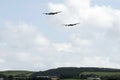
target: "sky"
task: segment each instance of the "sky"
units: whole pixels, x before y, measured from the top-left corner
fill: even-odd
[[[41,71],[53,68],[62,67],[93,67],[114,68],[118,68],[120,69],[120,28],[120,0],[33,0],[0,0],[0,71],[9,70],[24,70],[37,71]],[[54,12],[56,11],[61,11],[61,13],[51,16],[45,15],[42,13],[50,12]],[[81,23],[75,26],[69,27],[64,26],[64,24],[74,23],[78,23],[79,22]]]

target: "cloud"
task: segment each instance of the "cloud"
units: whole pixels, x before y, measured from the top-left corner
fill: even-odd
[[[41,52],[45,52],[47,51],[44,51],[48,49],[49,41],[47,38],[44,37],[42,33],[40,33],[36,26],[30,25],[32,24],[20,23],[16,24],[12,22],[7,21],[7,23],[6,21],[3,28],[1,28],[0,33],[1,34],[0,37],[0,53],[3,59],[0,59],[0,63],[4,64],[6,67],[6,64],[8,68],[5,69],[32,69],[33,65],[32,67],[29,67],[35,63],[43,62],[42,60],[45,56],[40,53]],[[42,50],[40,50],[38,49],[42,48]],[[3,67],[4,69],[4,66],[0,67],[2,68]],[[29,68],[26,68],[27,67]]]
[[[0,58],[0,63],[5,63],[5,60],[1,59]]]
[[[103,57],[99,56],[96,56],[92,57],[84,57],[83,61],[83,65],[89,67],[97,67],[102,66],[100,67],[110,68],[108,67],[113,68],[117,68],[115,67],[119,68],[120,66],[119,64],[113,63],[111,61],[109,58],[110,57]]]
[[[35,41],[34,39],[35,45],[39,46],[43,46],[41,45],[45,46],[49,45],[49,40],[47,40],[44,36],[40,35],[38,35],[37,37],[36,35]]]
[[[11,25],[7,23],[7,26],[6,23],[3,29],[2,27],[0,38],[1,38],[0,43],[0,55],[1,53],[0,64],[4,65],[2,67],[1,65],[1,70],[7,70],[11,69],[18,70],[18,69],[23,70],[43,70],[52,68],[57,67],[64,67],[75,66],[79,67],[90,66],[108,67],[112,67],[119,68],[119,60],[117,60],[115,54],[114,57],[112,51],[110,51],[111,56],[108,56],[108,54],[104,55],[107,51],[105,49],[106,46],[103,47],[103,45],[106,41],[104,39],[106,35],[107,34],[102,34],[98,32],[94,35],[90,34],[89,36],[92,36],[92,38],[87,35],[86,37],[83,35],[78,33],[74,33],[70,34],[67,41],[61,42],[55,42],[50,40],[37,29],[37,26],[31,25],[26,23],[22,23],[18,24],[12,23]],[[119,51],[119,48],[115,47],[114,46],[114,50],[111,46],[111,44],[109,44],[107,48],[112,50],[112,48],[116,55]],[[113,59],[112,61],[111,63],[111,59]],[[100,64],[97,63],[99,62]],[[48,66],[49,64],[49,68]]]
[[[31,70],[43,70],[56,67],[68,67],[72,66],[83,67],[90,67],[95,66],[102,67],[106,67],[119,68],[120,66],[119,62],[120,62],[119,58],[120,56],[119,52],[120,52],[119,48],[120,46],[120,10],[112,8],[111,6],[101,6],[95,5],[91,6],[91,0],[67,0],[62,3],[49,3],[49,11],[61,11],[63,12],[58,15],[54,16],[53,20],[56,24],[60,24],[71,23],[80,22],[80,25],[76,26],[74,26],[78,28],[70,27],[71,28],[64,27],[60,32],[66,35],[59,34],[59,36],[54,36],[55,41],[51,39],[48,38],[35,24],[25,23],[17,23],[9,21],[6,21],[3,26],[0,30],[0,64],[1,70],[15,69],[19,69],[24,70],[22,69]],[[60,26],[56,26],[60,29],[62,27]],[[54,29],[56,33],[57,35],[57,30],[55,29]],[[49,35],[52,39],[54,37],[50,35]],[[65,41],[61,41],[62,38]],[[69,30],[67,32],[67,29],[71,29]]]
[[[60,62],[56,63],[55,64],[56,67],[63,67],[61,66],[67,67],[71,66],[72,67],[76,67],[74,66],[79,67],[98,67],[111,68],[119,68],[120,66],[119,64],[112,62],[111,61],[109,58],[109,57],[95,56],[86,56],[82,57],[79,57],[83,59],[70,59],[72,60],[69,59],[67,60],[63,63]]]
[[[72,45],[71,44],[63,43],[54,43],[53,45],[58,52],[63,52],[68,53],[73,52]]]
[[[115,9],[110,6],[100,6],[94,5],[96,6],[90,6],[91,4],[91,0],[78,0],[74,1],[70,0],[66,0],[63,4],[57,3],[59,4],[55,3],[51,3],[50,2],[49,7],[51,11],[55,10],[64,11],[61,13],[65,15],[63,15],[57,16],[57,19],[62,22],[64,22],[64,23],[68,21],[69,23],[72,22],[72,23],[76,21],[79,22],[81,22],[81,27],[84,26],[82,27],[87,26],[91,27],[104,28],[109,28],[113,27],[114,24],[119,24],[119,22],[118,21],[120,16],[117,14],[120,14],[120,10]],[[60,8],[59,8],[61,4],[61,6],[65,6]]]
[[[91,40],[87,39],[80,38],[80,35],[74,34],[71,36],[71,42],[72,40],[73,44],[77,44],[76,45],[84,47],[85,46],[86,47],[91,46],[92,42]]]
[[[60,24],[67,23],[71,23],[80,22],[80,25],[74,27],[78,27],[76,28],[64,28],[64,30],[69,29],[71,29],[69,36],[70,37],[68,41],[69,42],[71,43],[72,47],[72,51],[80,56],[84,57],[82,59],[84,63],[80,62],[79,63],[83,64],[79,66],[83,66],[82,65],[90,66],[90,64],[93,66],[111,67],[115,67],[119,68],[119,60],[116,60],[115,58],[116,56],[120,56],[119,53],[120,50],[118,50],[120,38],[120,30],[119,32],[120,24],[120,11],[119,9],[115,9],[111,6],[108,6],[104,5],[100,6],[96,4],[91,6],[91,4],[92,0],[67,0],[62,3],[50,3],[48,6],[50,11],[58,10],[63,12],[59,15],[55,16],[55,18],[56,22]],[[97,62],[102,62],[99,64],[97,64]],[[77,30],[72,32],[72,30],[75,30],[75,29]],[[74,59],[73,62],[75,62]],[[70,62],[65,62],[68,63]],[[59,65],[61,64],[56,64]],[[114,55],[114,59],[113,57]],[[90,63],[89,61],[90,59]],[[93,64],[92,62],[93,60]],[[87,56],[89,57],[86,57]],[[105,66],[106,65],[108,66]]]

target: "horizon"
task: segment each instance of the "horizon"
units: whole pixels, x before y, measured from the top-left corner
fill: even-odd
[[[104,69],[113,69],[117,70],[115,69],[120,70],[120,68],[112,68],[100,67],[55,67],[57,68],[52,68],[44,70],[40,70],[34,71],[36,70],[32,71],[34,70],[6,70],[0,71],[1,72],[14,71],[24,71],[37,72],[46,71],[55,69],[66,68],[91,68]]]

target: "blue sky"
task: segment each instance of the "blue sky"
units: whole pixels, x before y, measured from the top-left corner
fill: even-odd
[[[119,68],[120,66],[120,61],[119,57],[120,57],[119,51],[120,45],[120,22],[120,7],[119,5],[120,1],[118,0],[62,0],[34,0],[36,1],[30,0],[10,0],[12,1],[5,0],[1,0],[0,3],[0,56],[0,65],[1,69],[0,70],[36,70],[36,71],[59,67],[98,67]],[[47,16],[42,13],[48,12],[52,11],[62,11],[61,13],[54,16]],[[76,22],[80,22],[80,24],[74,27],[67,27],[63,26],[63,24],[68,23],[74,23]]]
[[[92,4],[103,5],[112,6],[114,8],[120,9],[119,2],[120,4],[120,1],[118,0],[112,1],[114,0],[108,0],[110,1],[106,0],[92,0]]]

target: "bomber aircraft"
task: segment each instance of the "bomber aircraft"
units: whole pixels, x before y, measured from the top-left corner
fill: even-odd
[[[79,24],[81,23],[75,23],[71,24],[64,24],[64,26],[74,26]]]
[[[61,13],[61,11],[57,11],[59,12],[54,12],[44,13],[42,14],[49,15],[55,15],[59,13]]]

